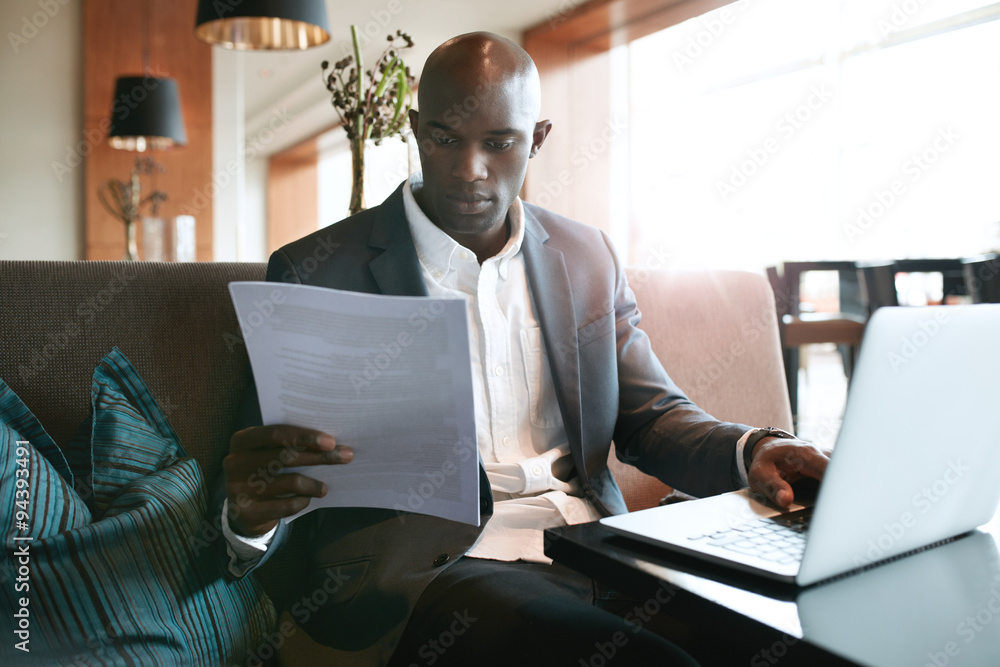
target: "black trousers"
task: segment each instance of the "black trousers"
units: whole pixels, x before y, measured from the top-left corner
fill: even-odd
[[[389,666],[394,667],[436,666],[441,667],[499,666],[592,667],[644,665],[698,665],[689,655],[667,640],[643,628],[640,619],[619,616],[594,605],[594,586],[592,580],[563,566],[462,558],[437,577],[421,596]]]

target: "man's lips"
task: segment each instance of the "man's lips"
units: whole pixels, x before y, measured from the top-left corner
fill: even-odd
[[[489,206],[491,199],[488,195],[476,193],[471,194],[467,193],[450,194],[446,197],[450,204],[458,211],[462,213],[471,214],[479,213],[483,211]]]

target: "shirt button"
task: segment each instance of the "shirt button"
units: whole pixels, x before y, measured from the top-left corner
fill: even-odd
[[[504,370],[502,366],[496,366],[494,370],[495,374],[498,376],[502,376],[504,372]]]
[[[442,278],[444,274],[442,272],[438,271],[434,271],[432,275],[436,279],[440,279]]]
[[[459,258],[462,260],[466,260],[469,256],[467,252],[463,251],[462,250],[459,254]]]
[[[487,499],[483,498],[482,500],[481,498],[481,512],[486,513],[489,509],[489,502]]]
[[[502,438],[502,443],[505,447],[506,446],[510,444],[510,437],[506,436]]]
[[[531,467],[531,472],[532,474],[537,476],[541,476],[542,472],[542,470],[540,466],[536,464]]]
[[[440,567],[447,563],[450,558],[448,554],[440,554],[434,559],[432,563],[433,567]]]

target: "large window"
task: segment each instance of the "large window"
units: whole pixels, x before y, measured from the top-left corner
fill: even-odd
[[[632,263],[684,267],[707,266],[755,269],[784,260],[843,259],[969,255],[1000,246],[1000,160],[1000,20],[1000,3],[975,0],[740,0],[730,5],[636,39],[607,39],[608,86],[612,97],[627,99],[627,138],[618,145],[605,176],[611,203],[607,228]]]

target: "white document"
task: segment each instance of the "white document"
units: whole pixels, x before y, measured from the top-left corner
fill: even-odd
[[[309,286],[268,282],[232,282],[229,287],[249,354],[264,424],[289,424],[321,430],[353,449],[354,457],[350,464],[287,468],[326,482],[329,492],[292,518],[321,507],[368,507],[422,513],[479,526],[479,475],[466,301],[459,299],[373,295]]]

